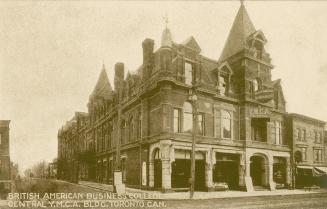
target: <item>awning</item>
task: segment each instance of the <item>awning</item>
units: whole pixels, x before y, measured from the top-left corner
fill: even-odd
[[[313,169],[313,167],[311,166],[302,166],[298,165],[297,168],[304,169]]]
[[[322,176],[327,174],[327,167],[316,167],[315,166],[314,171],[315,176]]]
[[[327,167],[314,167],[317,169],[327,174]]]

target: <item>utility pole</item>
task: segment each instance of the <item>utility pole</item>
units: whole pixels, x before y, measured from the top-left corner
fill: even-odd
[[[192,107],[193,124],[192,133],[192,142],[191,161],[191,173],[190,198],[192,199],[194,194],[195,184],[195,147],[196,143],[197,127],[198,120],[197,103],[197,98],[196,91],[198,86],[194,83],[196,82],[192,82],[192,89],[190,93],[189,100],[191,101]]]
[[[121,89],[118,90],[118,95],[117,114],[117,126],[116,149],[116,158],[114,176],[114,191],[119,195],[125,193],[125,185],[123,182],[123,176],[121,164],[120,153],[121,139],[122,141],[121,126],[122,121],[121,118],[122,112],[122,108],[121,101],[122,103],[121,93]]]

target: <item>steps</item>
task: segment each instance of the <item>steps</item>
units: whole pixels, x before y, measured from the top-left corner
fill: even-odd
[[[264,186],[255,186],[253,187],[254,191],[268,191],[268,188]]]

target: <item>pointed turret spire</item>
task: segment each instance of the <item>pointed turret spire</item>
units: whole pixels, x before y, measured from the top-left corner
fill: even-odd
[[[256,30],[248,14],[244,5],[243,0],[241,0],[241,5],[236,16],[228,37],[221,55],[219,59],[219,61],[223,61],[229,57],[244,49],[246,42],[247,37],[255,32],[256,32]]]
[[[101,72],[99,76],[98,80],[94,89],[92,93],[92,96],[98,96],[103,97],[106,99],[110,97],[113,91],[109,80],[107,75],[104,63],[103,63]]]
[[[164,46],[172,47],[173,39],[172,40],[172,35],[168,27],[168,19],[167,14],[164,18],[165,22],[165,28],[162,34],[161,45],[161,47],[166,47]]]

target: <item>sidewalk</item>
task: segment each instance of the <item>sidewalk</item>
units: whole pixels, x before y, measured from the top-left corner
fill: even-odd
[[[322,189],[314,191],[306,191],[298,189],[294,190],[281,189],[283,190],[269,191],[256,191],[252,192],[236,191],[230,191],[208,192],[195,192],[193,199],[203,199],[226,198],[243,197],[266,196],[273,196],[296,195],[303,194],[322,193],[326,193],[327,191],[326,189]],[[155,197],[155,199],[177,199],[175,200],[189,199],[189,192],[182,192],[162,193],[158,191],[150,191],[131,188],[126,188],[126,193],[140,193],[148,197]],[[84,181],[80,181],[79,184],[85,186],[98,189],[107,192],[113,192],[113,186],[105,184]]]

